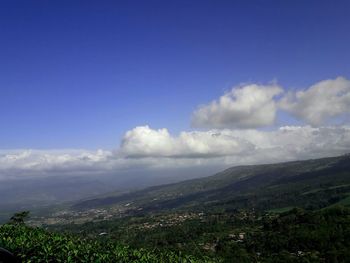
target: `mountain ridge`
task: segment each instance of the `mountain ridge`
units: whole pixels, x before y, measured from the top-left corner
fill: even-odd
[[[329,175],[334,174],[335,184],[350,183],[350,153],[343,156],[287,162],[272,164],[244,165],[231,167],[215,174],[210,176],[188,180],[170,184],[149,187],[141,190],[125,193],[114,196],[108,196],[104,198],[96,198],[75,203],[72,207],[74,209],[86,209],[128,203],[132,203],[138,207],[142,206],[143,210],[164,209],[161,207],[176,208],[189,206],[194,202],[201,205],[212,202],[225,202],[233,198],[237,198],[246,195],[266,194],[267,188],[271,189],[277,186],[281,191],[284,187],[287,192],[292,190],[287,187],[298,189],[298,191],[317,188],[321,183],[331,185],[332,181]],[[320,177],[324,179],[320,182],[316,182],[313,178]]]

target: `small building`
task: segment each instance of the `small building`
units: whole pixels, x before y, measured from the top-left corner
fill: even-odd
[[[238,233],[240,234],[238,235],[240,240],[243,240],[245,237],[245,233],[244,232],[240,232],[242,233]]]

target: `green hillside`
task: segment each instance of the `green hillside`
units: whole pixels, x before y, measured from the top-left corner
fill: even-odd
[[[200,209],[204,206],[210,206],[225,207],[225,209],[252,208],[260,210],[267,210],[293,206],[297,206],[309,209],[325,207],[346,198],[350,190],[350,155],[337,157],[275,164],[233,167],[209,177],[191,180],[178,183],[148,188],[140,191],[83,201],[73,205],[74,209],[82,210],[92,208],[120,205],[131,203],[135,210],[142,208],[142,213],[173,209]]]
[[[263,263],[282,262],[349,262],[350,232],[350,155],[330,158],[274,164],[234,167],[209,177],[172,184],[147,188],[139,191],[109,195],[76,203],[68,211],[66,206],[56,210],[50,217],[41,217],[27,222],[32,224],[39,223],[47,229],[26,226],[22,224],[5,224],[0,227],[0,245],[10,250],[24,262],[243,262],[259,262]]]
[[[234,167],[209,177],[186,181],[178,183],[148,188],[144,190],[79,202],[72,209],[83,214],[87,211],[111,211],[114,207],[125,209],[122,213],[108,220],[99,220],[82,224],[76,223],[49,225],[50,229],[86,236],[93,239],[114,240],[138,249],[142,248],[168,250],[200,257],[204,255],[216,261],[233,262],[348,262],[348,250],[350,238],[350,155],[337,157],[276,164]],[[99,236],[104,231],[108,236]]]

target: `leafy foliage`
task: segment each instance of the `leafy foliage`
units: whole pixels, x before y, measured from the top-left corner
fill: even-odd
[[[30,211],[29,213],[29,211],[24,211],[16,213],[10,218],[10,223],[15,224],[24,224],[25,218],[26,220],[29,216]]]
[[[192,256],[184,256],[171,252],[150,251],[145,249],[132,249],[127,246],[121,245],[115,242],[103,242],[95,240],[88,240],[70,235],[66,235],[48,232],[39,228],[31,228],[22,224],[18,225],[8,224],[0,226],[0,245],[11,251],[23,262],[102,262],[141,262],[181,262],[185,263],[206,262],[211,262],[206,258],[197,259]]]

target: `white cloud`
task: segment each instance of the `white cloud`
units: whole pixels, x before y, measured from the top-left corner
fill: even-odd
[[[212,157],[236,154],[241,154],[254,149],[254,146],[246,141],[228,134],[223,134],[217,131],[197,132],[181,132],[178,137],[172,137],[166,129],[153,130],[147,126],[139,126],[127,132],[124,137],[121,144],[120,153],[127,157],[184,157],[188,158],[199,157]]]
[[[113,174],[117,176],[118,172],[136,170],[142,171],[146,174],[153,169],[170,169],[213,166],[222,168],[235,165],[268,163],[339,155],[348,153],[350,149],[350,127],[328,127],[314,128],[310,126],[285,126],[273,131],[245,130],[215,130],[196,132],[183,132],[176,136],[171,136],[166,129],[154,130],[147,126],[142,126],[131,130],[126,133],[119,149],[115,152],[99,150],[95,151],[81,150],[4,150],[0,151],[0,179],[19,177],[62,175],[88,175]]]
[[[276,161],[291,160],[327,156],[327,154],[334,155],[346,153],[350,150],[350,127],[333,127],[313,128],[309,126],[286,126],[274,131],[242,130],[213,130],[201,132],[182,132],[179,136],[175,137],[171,136],[166,129],[153,130],[147,126],[142,126],[127,132],[121,145],[120,152],[126,157],[142,158],[149,157],[192,158],[216,158],[220,157],[231,158],[236,162],[243,163],[249,159],[252,164],[263,161],[269,162]]]
[[[293,93],[289,93],[278,102],[276,96],[283,92],[281,88],[274,84],[265,86],[252,84],[236,88],[208,105],[201,106],[193,115],[193,125],[199,127],[207,127],[211,130],[203,131],[182,132],[175,136],[171,135],[167,129],[153,129],[148,126],[140,126],[126,132],[122,140],[119,148],[114,151],[99,150],[95,151],[83,150],[0,150],[0,179],[24,177],[59,175],[82,175],[117,174],[121,172],[138,170],[143,173],[156,169],[168,169],[202,167],[225,167],[246,164],[271,163],[292,160],[315,158],[340,155],[350,152],[350,126],[317,126],[334,118],[350,113],[350,80],[340,77],[333,80],[327,80],[317,83],[306,90]],[[273,124],[278,107],[291,113],[313,126],[286,126],[270,131],[265,131],[253,129],[254,128]]]
[[[324,80],[313,85],[307,89],[293,92],[288,92],[282,99],[278,100],[276,96],[282,93],[283,89],[279,86],[275,84],[267,85],[260,85],[254,84],[237,87],[209,104],[200,106],[193,114],[192,119],[192,126],[200,128],[216,128],[220,129],[231,128],[245,129],[262,127],[274,124],[277,111],[282,110],[286,111],[302,121],[315,127],[327,124],[331,124],[339,118],[343,120],[350,117],[350,81],[343,77],[339,77],[335,79]]]
[[[24,171],[31,172],[37,176],[46,171],[55,171],[64,172],[66,171],[73,174],[76,171],[87,171],[96,172],[96,169],[100,166],[108,164],[109,159],[112,155],[112,152],[100,150],[95,151],[79,150],[47,150],[49,151],[41,150],[12,150],[8,151],[2,150],[0,153],[0,171]],[[104,167],[108,169],[108,166]]]
[[[265,85],[252,84],[234,88],[229,92],[220,97],[218,101],[214,101],[207,105],[200,106],[193,114],[192,120],[192,124],[194,127],[207,128],[255,128],[272,125],[275,120],[277,107],[274,97],[281,93],[282,89],[277,84]]]
[[[280,108],[289,112],[298,118],[314,126],[318,126],[323,124],[335,117],[350,113],[350,81],[342,77],[339,77],[335,79],[324,80],[315,84],[304,91],[298,91],[294,93],[291,92],[279,102],[279,106]]]

